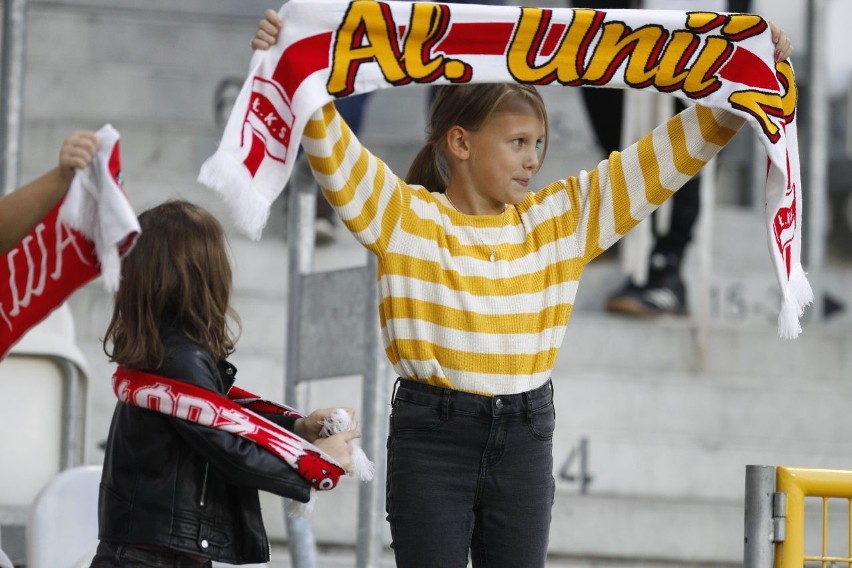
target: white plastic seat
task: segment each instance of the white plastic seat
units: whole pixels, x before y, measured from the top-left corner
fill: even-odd
[[[16,425],[16,435],[0,437],[3,482],[0,486],[0,507],[28,507],[41,489],[63,469],[85,464],[86,419],[88,412],[88,374],[86,360],[76,345],[73,318],[67,305],[63,304],[46,319],[27,333],[0,364],[0,412],[5,424]]]
[[[0,531],[0,568],[13,568],[11,561],[6,553],[2,549],[2,531]]]
[[[0,363],[0,415],[6,423],[15,425],[15,434],[0,437],[0,473],[4,482],[0,485],[0,514],[6,525],[17,529],[4,536],[2,547],[15,562],[23,561],[26,547],[24,530],[30,510],[39,492],[63,470],[86,463],[86,423],[89,412],[88,375],[86,360],[76,343],[73,317],[67,304],[62,304],[43,321],[27,332]]]
[[[0,568],[14,568],[13,564],[6,554],[0,548]]]
[[[102,468],[98,466],[80,466],[63,471],[44,487],[35,500],[27,526],[26,547],[27,568],[81,568],[89,566],[98,546],[98,521],[97,516],[98,494]],[[12,568],[11,563],[6,567],[0,555],[0,568]],[[265,567],[266,563],[246,566]],[[225,566],[215,562],[213,566]]]
[[[99,486],[102,466],[81,466],[62,471],[42,489],[36,498],[28,520],[26,534],[26,556],[28,568],[73,568],[79,565],[87,566],[91,560],[98,543],[98,522],[97,515]]]

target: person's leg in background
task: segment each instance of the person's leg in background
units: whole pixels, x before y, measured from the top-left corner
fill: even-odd
[[[685,249],[691,238],[693,227],[699,213],[700,195],[697,189],[699,178],[692,178],[673,198],[672,215],[668,233],[660,234],[655,224],[656,216],[651,216],[654,227],[655,242],[649,260],[648,280],[643,287],[629,280],[607,300],[606,308],[611,311],[635,315],[648,315],[668,313],[686,314],[686,293],[680,270]],[[623,112],[624,91],[619,89],[599,88],[582,88],[581,93],[596,140],[601,149],[607,154],[620,149]],[[683,110],[683,105],[679,103],[678,110]]]
[[[648,278],[645,286],[640,286],[629,280],[626,284],[608,299],[606,306],[609,311],[642,316],[667,314],[688,315],[687,295],[681,271],[686,247],[691,240],[693,228],[700,212],[699,176],[695,176],[673,196],[670,226],[668,231],[662,235],[655,222],[653,231],[655,242],[649,257]],[[683,9],[726,10],[730,12],[749,12],[751,0],[728,0],[725,5],[717,0],[698,0],[687,2],[683,0],[654,0],[644,2],[646,8],[665,9]],[[601,114],[600,109],[589,106],[591,97],[586,99],[588,112]],[[680,112],[686,106],[678,99],[675,111]],[[604,142],[598,134],[601,145],[605,150]],[[658,218],[654,215],[652,221]]]
[[[655,224],[656,216],[651,217],[655,242],[649,260],[648,278],[646,284],[638,285],[629,278],[607,301],[606,307],[609,311],[634,315],[673,314],[687,314],[686,293],[680,271],[684,252],[692,233],[692,229],[699,212],[700,195],[697,190],[698,179],[693,177],[673,198],[672,213],[669,231],[662,236]],[[600,148],[607,155],[622,148],[621,134],[623,119],[624,91],[620,89],[598,88],[582,88],[581,93],[594,136]],[[624,9],[641,7],[639,2],[632,0],[609,0],[600,2],[579,0],[569,0],[569,6],[605,9]],[[678,110],[685,108],[679,102]]]
[[[630,315],[647,316],[668,314],[677,315],[688,315],[686,289],[681,272],[685,250],[691,239],[693,228],[700,212],[700,178],[696,176],[689,180],[673,197],[670,224],[667,232],[662,233],[658,226],[656,215],[652,216],[652,230],[655,240],[648,262],[648,278],[644,285],[638,285],[629,278],[625,285],[612,295],[606,303],[606,308],[611,311]],[[679,112],[686,107],[678,100],[675,111]]]
[[[623,115],[624,89],[596,88],[587,87],[579,89],[592,127],[594,136],[600,148],[608,156],[611,152],[621,150],[621,134]]]

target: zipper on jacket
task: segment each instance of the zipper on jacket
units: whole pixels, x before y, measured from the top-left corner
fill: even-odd
[[[208,477],[209,466],[209,462],[205,462],[205,467],[203,480],[200,501],[199,506],[203,507],[205,506]]]

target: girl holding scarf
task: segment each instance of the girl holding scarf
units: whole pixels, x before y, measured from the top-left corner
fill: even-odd
[[[547,113],[541,97],[532,85],[510,84],[470,84],[441,87],[427,118],[427,141],[403,179],[361,145],[330,103],[311,116],[301,141],[320,187],[354,237],[378,258],[379,315],[387,354],[400,378],[395,385],[390,418],[386,505],[396,563],[400,567],[463,568],[471,557],[473,567],[545,567],[554,490],[552,443],[555,420],[551,376],[584,267],[669,197],[735,136],[745,120],[724,110],[692,106],[620,153],[616,151],[594,168],[534,190],[530,182],[545,156],[548,139]],[[275,45],[282,21],[269,9],[251,44],[256,50]],[[785,32],[772,28],[779,61],[792,52]]]
[[[260,509],[258,489],[303,502],[309,501],[311,485],[295,468],[255,442],[223,430],[119,401],[116,405],[107,441],[99,499],[99,546],[91,567],[138,566],[211,566],[211,560],[235,564],[268,562],[270,550]],[[142,231],[133,250],[123,259],[121,281],[103,347],[109,358],[123,369],[142,371],[220,395],[228,393],[235,380],[236,368],[225,359],[232,353],[236,339],[231,324],[239,324],[230,305],[232,279],[224,231],[216,218],[201,207],[180,200],[156,206],[138,216]],[[334,409],[316,410],[306,418],[274,414],[260,415],[312,443],[348,471],[351,466],[351,440],[360,436],[356,429],[319,439],[322,422]]]

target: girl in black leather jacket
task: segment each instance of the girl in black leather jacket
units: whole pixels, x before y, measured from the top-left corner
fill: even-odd
[[[229,433],[118,401],[108,435],[99,499],[99,546],[91,567],[132,566],[210,566],[212,560],[235,564],[268,562],[270,551],[260,509],[258,489],[303,502],[310,498],[310,485],[292,467],[256,443]],[[142,232],[133,250],[123,259],[121,285],[116,295],[114,311],[103,343],[110,360],[122,366],[178,380],[224,395],[235,381],[236,368],[224,359],[232,353],[235,341],[230,324],[239,324],[230,306],[231,272],[222,226],[208,211],[187,202],[173,200],[140,214]],[[318,446],[348,471],[351,461],[351,439],[359,436],[357,430],[318,440],[321,420],[333,409],[322,409],[303,419],[273,415],[264,416]]]

